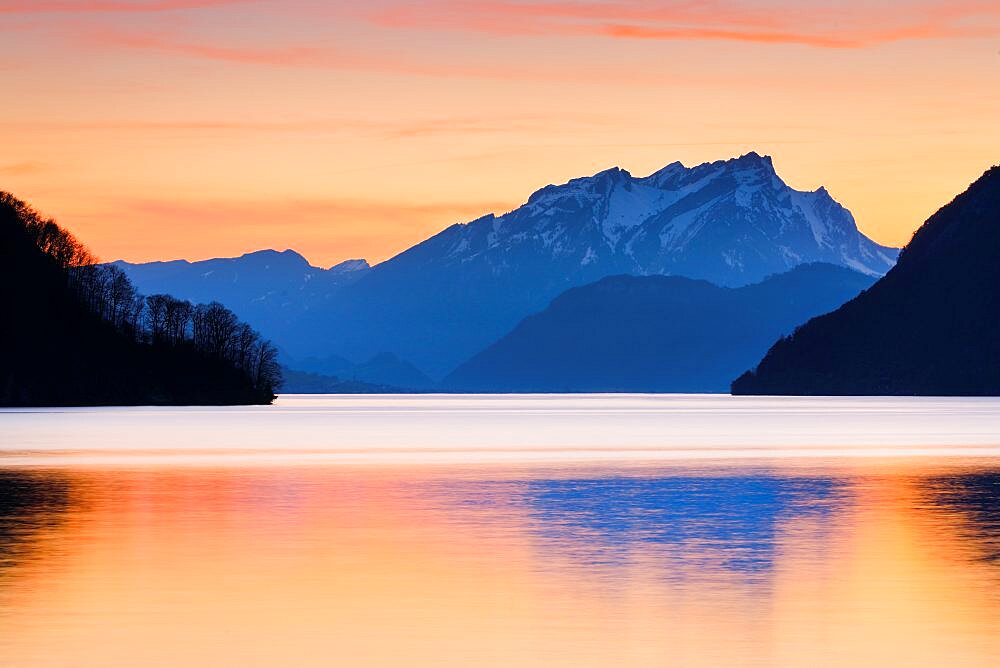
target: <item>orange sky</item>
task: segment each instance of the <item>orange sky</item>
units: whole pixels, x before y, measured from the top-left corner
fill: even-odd
[[[902,244],[925,218],[1000,159],[1000,5],[994,0],[917,0],[902,2],[756,0],[752,2],[551,1],[363,0],[0,0],[0,187],[28,200],[73,230],[103,259],[141,260],[232,255],[264,247],[295,248],[322,266],[353,256],[379,261],[453,223],[518,206],[535,188],[618,165],[640,176],[678,159],[689,165],[755,150],[773,155],[778,172],[793,188],[825,187],[854,213],[862,230],[882,243]]]

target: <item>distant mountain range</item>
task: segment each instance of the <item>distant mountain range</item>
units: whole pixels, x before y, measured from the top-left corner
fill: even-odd
[[[294,334],[296,324],[305,312],[326,300],[339,290],[357,281],[371,270],[366,260],[348,260],[327,269],[313,266],[301,255],[292,250],[263,250],[232,258],[220,258],[193,262],[177,260],[136,264],[118,261],[112,264],[124,270],[139,291],[148,294],[163,293],[195,302],[219,301],[279,345]]]
[[[298,371],[292,369],[282,368],[283,382],[279,392],[286,394],[395,394],[420,392],[420,389],[409,386],[397,386],[371,383],[329,375]]]
[[[733,382],[735,394],[848,395],[1000,395],[1000,200],[1000,167],[994,167],[924,223],[901,253],[898,265],[873,287],[833,312],[810,321],[789,337],[778,342],[756,368]]]
[[[286,363],[293,369],[307,369],[310,373],[335,377],[343,381],[366,383],[372,385],[419,390],[428,390],[437,384],[413,365],[391,353],[378,353],[362,363],[354,363],[335,355],[320,358],[316,357],[309,357],[301,359],[288,359]]]
[[[770,158],[752,154],[688,168],[676,162],[649,176],[638,178],[618,168],[539,190],[515,211],[453,226],[385,262],[370,268],[362,261],[325,270],[310,266],[298,253],[266,251],[232,259],[192,263],[119,264],[145,293],[161,291],[197,301],[210,294],[273,339],[290,359],[341,357],[356,365],[388,352],[437,380],[509,332],[521,319],[544,308],[563,291],[617,274],[682,276],[732,287],[747,285],[804,263],[834,263],[877,278],[893,265],[898,251],[878,245],[859,232],[850,213],[821,188],[812,192],[794,191],[776,175]],[[305,371],[324,372],[321,368],[297,367]]]
[[[775,340],[810,318],[835,308],[871,285],[876,278],[830,264],[808,264],[743,288],[723,288],[701,280],[661,276],[615,276],[562,293],[544,311],[526,318],[507,335],[460,366],[441,383],[444,388],[460,391],[520,392],[727,392],[732,378],[762,357]]]

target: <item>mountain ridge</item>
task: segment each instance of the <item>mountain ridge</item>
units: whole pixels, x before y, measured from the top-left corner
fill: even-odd
[[[528,316],[503,337],[466,361],[442,381],[442,388],[455,391],[508,392],[725,392],[733,374],[762,356],[775,339],[809,318],[838,306],[872,284],[875,279],[850,269],[828,264],[817,263],[802,265],[752,285],[736,288],[720,287],[704,280],[673,276],[613,276],[562,292],[541,312]]]
[[[371,268],[365,260],[345,260],[326,269],[313,265],[300,253],[292,249],[279,250],[261,249],[230,258],[213,258],[195,261],[181,260],[134,263],[118,260],[108,264],[124,270],[139,290],[148,294],[165,293],[196,302],[219,301],[281,346],[281,340],[287,337],[303,313],[324,298],[363,277]]]

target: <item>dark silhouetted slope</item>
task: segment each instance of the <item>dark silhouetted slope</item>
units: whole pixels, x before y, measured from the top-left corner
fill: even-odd
[[[760,357],[777,337],[792,330],[795,326],[846,301],[870,285],[876,279],[845,268],[824,264],[809,264],[743,288],[723,288],[704,281],[662,276],[615,276],[563,293],[541,312],[525,319],[504,337],[456,369],[441,385],[447,389],[476,391],[527,392],[596,391],[725,392],[733,375]]]
[[[903,251],[896,267],[867,291],[834,312],[812,320],[788,338],[778,341],[753,372],[747,372],[732,384],[734,394],[849,395],[1000,395],[1000,226],[1000,167],[994,167],[926,222]]]
[[[0,302],[4,311],[4,325],[0,330],[0,405],[28,406],[47,405],[232,404],[270,403],[274,397],[270,380],[261,374],[259,383],[250,377],[251,372],[220,356],[207,353],[180,337],[156,336],[154,341],[142,342],[144,335],[138,323],[146,303],[121,273],[100,274],[98,268],[85,265],[89,257],[70,235],[50,221],[44,220],[22,202],[5,193],[0,193]],[[91,304],[94,293],[83,281],[104,276],[117,279],[102,288],[103,312],[112,313],[111,321],[94,310]],[[222,313],[205,306],[199,313]],[[171,305],[195,308],[172,299]],[[251,341],[248,332],[243,332],[247,343]],[[269,364],[268,358],[260,358],[263,365]]]

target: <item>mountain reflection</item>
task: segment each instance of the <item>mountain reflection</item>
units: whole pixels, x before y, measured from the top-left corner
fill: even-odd
[[[665,570],[666,576],[684,577],[685,573],[715,569],[752,576],[773,570],[783,527],[793,521],[808,528],[804,532],[818,552],[822,549],[823,535],[831,530],[836,513],[845,503],[848,491],[843,481],[832,478],[781,477],[761,474],[749,476],[697,476],[629,477],[527,480],[505,489],[515,503],[528,509],[527,529],[539,539],[543,549],[567,556],[582,567],[626,566],[640,551],[684,568]]]
[[[0,578],[5,570],[15,565],[28,555],[32,543],[39,533],[62,522],[69,507],[69,483],[64,477],[40,473],[9,470],[0,470]]]

